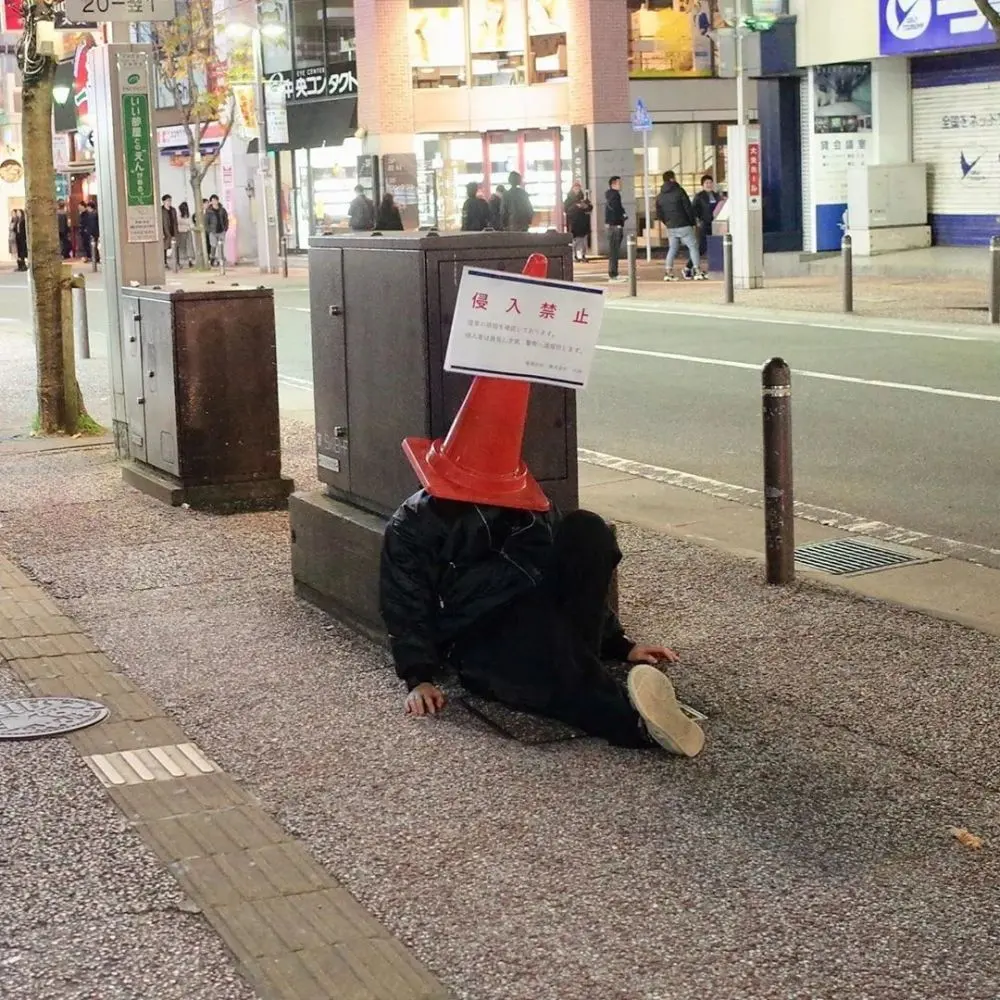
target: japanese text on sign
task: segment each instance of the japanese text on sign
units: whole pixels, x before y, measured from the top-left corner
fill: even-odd
[[[158,240],[158,212],[156,206],[154,166],[148,86],[148,63],[146,55],[121,54],[118,62],[121,93],[121,104],[126,196],[126,230],[128,243],[152,243]]]
[[[749,142],[747,148],[748,182],[748,192],[751,208],[759,208],[761,195],[761,148],[759,142]]]
[[[578,286],[567,282],[540,279],[494,271],[466,268],[461,279],[445,362],[447,371],[494,376],[573,388],[585,388],[600,330],[604,301],[603,290]]]
[[[159,22],[173,20],[176,16],[176,0],[64,0],[65,17],[72,22],[131,22],[150,21]]]

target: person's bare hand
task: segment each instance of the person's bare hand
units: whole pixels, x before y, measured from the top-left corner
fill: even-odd
[[[673,649],[660,645],[656,645],[637,643],[630,651],[627,658],[629,663],[643,663],[653,665],[663,662],[672,663],[678,662],[680,657]]]
[[[446,695],[434,684],[427,682],[420,684],[410,692],[405,701],[405,716],[417,716],[434,715],[443,710],[447,703]]]

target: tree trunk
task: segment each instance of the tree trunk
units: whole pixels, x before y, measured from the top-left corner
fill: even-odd
[[[201,172],[192,165],[190,176],[194,205],[196,206],[195,221],[193,229],[193,238],[195,242],[196,265],[198,269],[205,270],[208,266],[206,243],[205,215],[202,205],[202,184],[203,176]]]
[[[55,64],[49,60],[46,75],[40,80],[25,83],[23,90],[23,125],[28,245],[33,294],[37,364],[37,384],[40,432],[48,435],[68,430],[65,383],[75,380],[72,369],[67,374],[63,348],[62,331],[61,259],[55,201],[54,167],[52,152],[52,95]]]

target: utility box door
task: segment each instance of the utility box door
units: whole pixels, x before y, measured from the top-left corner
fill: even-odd
[[[348,409],[343,250],[339,249],[310,250],[310,303],[317,462],[317,478],[336,490],[348,493],[351,489],[351,447]]]
[[[141,320],[140,299],[124,297],[122,301],[123,367],[126,412],[128,429],[129,453],[132,459],[143,462],[147,461],[144,382],[141,337]]]
[[[141,337],[144,386],[147,464],[179,477],[177,406],[175,376],[173,322],[172,302],[141,299]]]

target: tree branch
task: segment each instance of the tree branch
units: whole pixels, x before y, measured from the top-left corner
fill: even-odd
[[[999,42],[1000,40],[1000,11],[994,8],[989,0],[975,0],[977,6],[992,28]]]

